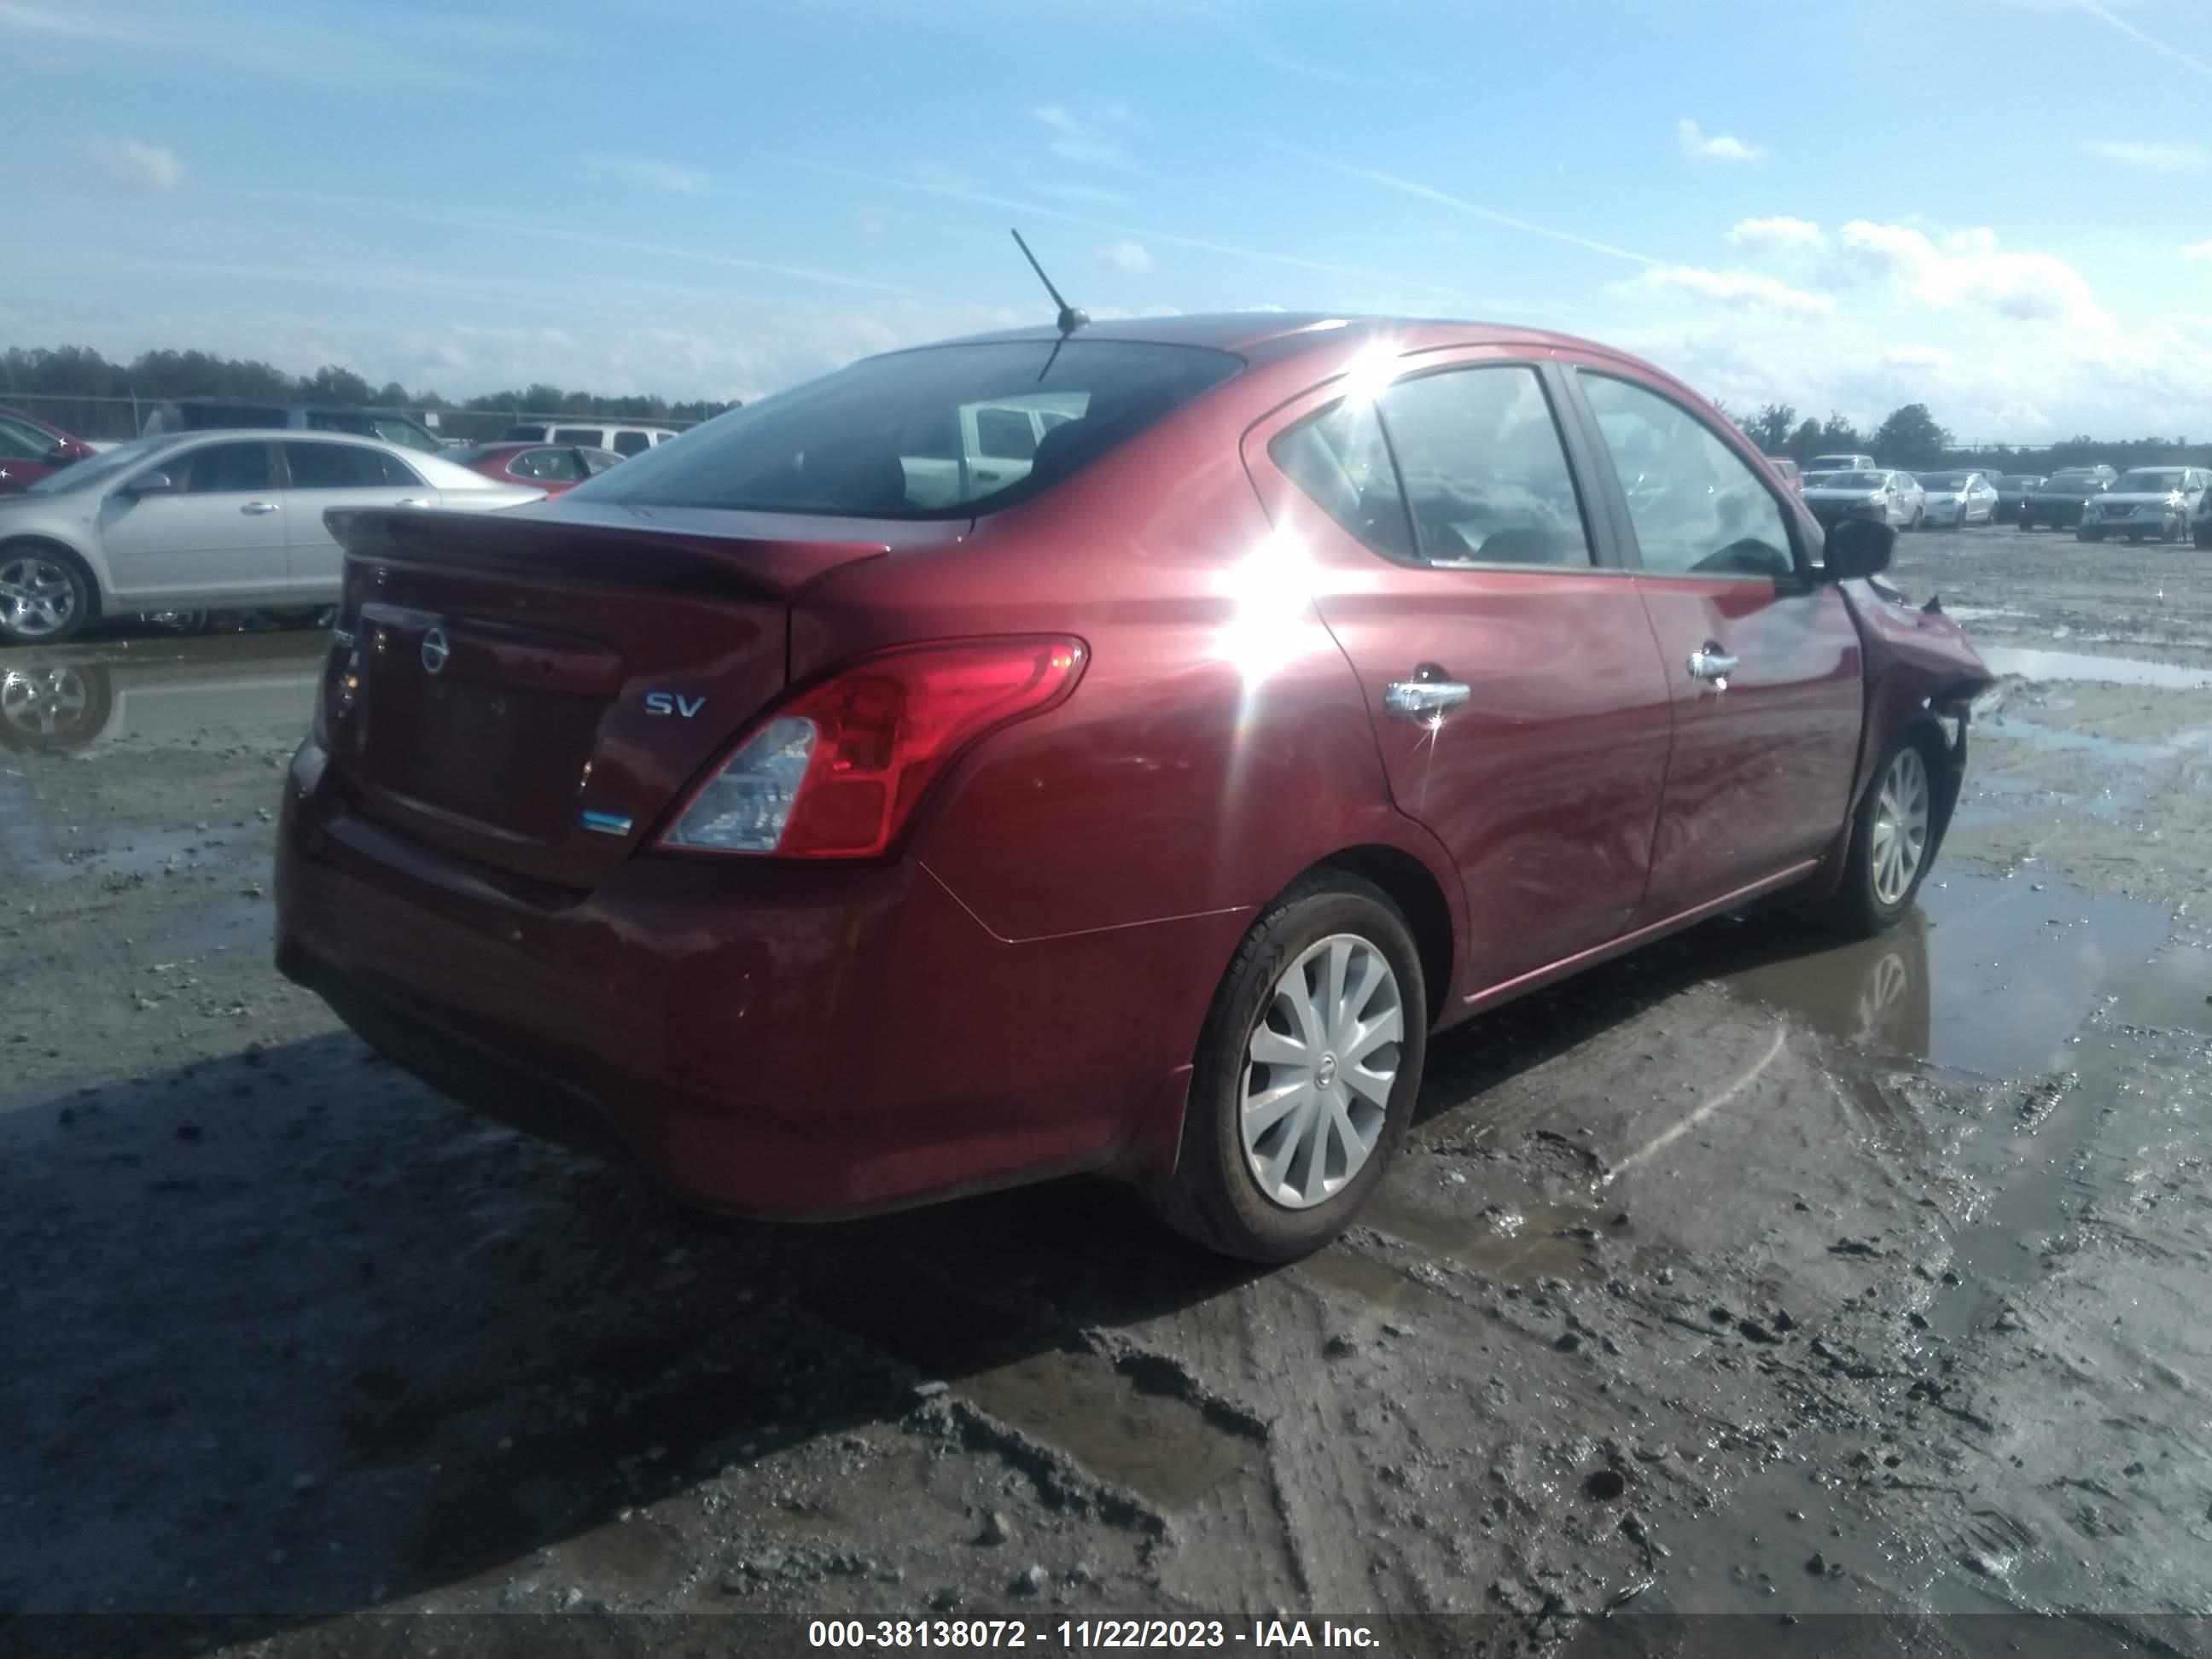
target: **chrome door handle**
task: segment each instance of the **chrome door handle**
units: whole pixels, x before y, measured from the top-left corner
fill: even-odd
[[[279,503],[258,501],[250,501],[241,506],[240,512],[247,515],[260,515],[279,511]]]
[[[428,508],[434,504],[428,500],[424,498],[403,498],[392,503],[397,507],[406,507]]]
[[[1688,672],[1692,677],[1703,680],[1724,682],[1727,677],[1735,672],[1739,665],[1739,658],[1735,654],[1722,652],[1710,645],[1690,654],[1686,663]]]
[[[1386,688],[1385,703],[1388,713],[1401,717],[1416,719],[1440,713],[1468,701],[1473,690],[1468,684],[1455,681],[1423,679],[1390,683]]]

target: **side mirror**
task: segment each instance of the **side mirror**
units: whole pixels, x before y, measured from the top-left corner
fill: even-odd
[[[177,493],[177,486],[172,477],[165,471],[155,471],[137,476],[126,487],[126,493],[135,497]]]
[[[1840,519],[1827,534],[1823,556],[1825,578],[1832,582],[1865,579],[1886,570],[1890,564],[1897,533],[1892,526],[1869,520],[1849,517]]]

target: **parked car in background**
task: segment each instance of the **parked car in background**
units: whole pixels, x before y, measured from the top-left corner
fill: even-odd
[[[1795,490],[1802,494],[1805,485],[1804,475],[1792,458],[1769,455],[1764,458],[1771,467]]]
[[[275,428],[342,433],[375,439],[424,453],[436,453],[450,447],[434,432],[402,411],[348,405],[270,402],[225,398],[179,399],[156,404],[143,416],[141,436],[154,436],[188,431]]]
[[[2005,475],[1993,479],[1998,493],[1996,519],[1998,522],[2014,521],[2019,520],[2026,497],[2045,482],[2045,474]]]
[[[508,443],[477,446],[448,452],[447,458],[501,482],[541,488],[548,496],[556,496],[625,459],[616,452],[574,445]]]
[[[2118,477],[2109,490],[2087,500],[2077,533],[2081,540],[2096,542],[2112,535],[2138,543],[2152,536],[2161,541],[2178,540],[2191,533],[2193,522],[2212,476],[2206,469],[2179,466],[2133,469]]]
[[[1845,472],[1882,471],[1871,455],[1852,453],[1817,454],[1806,465],[1806,472]]]
[[[97,453],[90,444],[36,417],[11,409],[0,408],[0,495],[20,491],[49,474]]]
[[[138,439],[52,475],[20,494],[0,498],[0,644],[58,643],[102,614],[325,606],[337,599],[343,558],[323,519],[326,508],[383,506],[475,513],[544,499],[544,489],[500,483],[441,459],[375,441],[301,432],[265,437],[234,432]]]
[[[2057,528],[2080,525],[2087,501],[2109,490],[2118,477],[2111,466],[2100,465],[2094,467],[2067,469],[2053,473],[2028,492],[2022,502],[2020,523],[2022,530],[2032,530],[2039,523]]]
[[[1924,493],[1924,513],[1927,524],[1957,530],[1976,524],[1994,523],[1998,493],[1980,471],[1923,472],[1915,476]]]
[[[2212,490],[2208,490],[2199,501],[2193,523],[2192,536],[2195,547],[2201,550],[2212,550]]]
[[[135,654],[43,651],[0,657],[0,750],[35,752],[73,750],[117,739],[198,736],[212,727],[245,724],[304,726],[311,710],[324,654],[317,641],[294,633],[226,633],[218,638],[177,640],[160,650]]]
[[[495,442],[547,442],[605,449],[629,458],[681,435],[675,428],[641,423],[594,423],[587,420],[580,422],[525,422],[510,425]]]
[[[1865,519],[1897,528],[1912,530],[1920,528],[1925,515],[1925,494],[1917,480],[1910,473],[1880,469],[1832,472],[1810,477],[1802,497],[1823,526],[1832,526],[1845,518]]]
[[[1025,330],[872,358],[756,404],[523,514],[334,514],[349,568],[322,698],[284,786],[277,854],[278,963],[392,1059],[485,1110],[586,1140],[624,1142],[689,1197],[744,1213],[819,1217],[1095,1169],[1140,1182],[1171,1224],[1228,1254],[1278,1261],[1310,1252],[1345,1227],[1378,1182],[1414,1111],[1428,1033],[1660,935],[1787,887],[1861,933],[1896,924],[1936,855],[1960,780],[1960,711],[1990,678],[1953,619],[1892,601],[1874,586],[1894,532],[1854,519],[1826,537],[1728,420],[1676,379],[1587,341],[1494,325],[1244,314]],[[1024,473],[925,506],[914,489],[968,409],[1013,403],[1040,391],[1078,410],[1044,434]]]

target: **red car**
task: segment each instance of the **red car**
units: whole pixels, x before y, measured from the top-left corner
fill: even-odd
[[[53,471],[97,453],[91,445],[35,417],[12,409],[0,407],[0,495],[18,492]]]
[[[290,766],[280,836],[278,963],[380,1050],[463,1101],[569,1139],[629,1147],[689,1199],[764,1217],[829,1217],[1088,1170],[1140,1182],[1170,1222],[1224,1252],[1287,1260],[1331,1237],[1372,1188],[1412,1115],[1430,1032],[1753,897],[1790,888],[1850,927],[1880,930],[1905,915],[1942,837],[1964,769],[1966,702],[1990,678],[1954,623],[1876,584],[1893,532],[1852,520],[1826,536],[1731,425],[1677,380],[1602,345],[1498,326],[1251,315],[1016,332],[880,356],[741,409],[543,507],[505,515],[365,510],[331,514],[349,556],[343,609],[311,736]]]
[[[444,457],[501,482],[542,488],[549,497],[559,495],[626,459],[616,452],[582,446],[541,443],[501,443],[482,445],[446,453]]]

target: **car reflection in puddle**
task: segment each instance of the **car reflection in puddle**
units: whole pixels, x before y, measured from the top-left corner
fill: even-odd
[[[79,750],[128,738],[158,744],[188,744],[210,731],[295,732],[305,728],[328,639],[321,631],[292,631],[114,641],[83,652],[10,653],[0,657],[0,747],[19,753]]]

